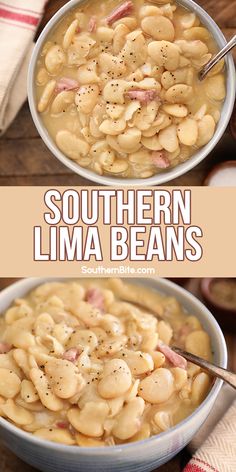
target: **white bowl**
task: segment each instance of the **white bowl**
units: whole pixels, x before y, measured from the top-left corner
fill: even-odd
[[[160,185],[184,174],[201,162],[214,148],[222,136],[228,124],[233,108],[235,97],[235,70],[232,56],[229,54],[226,59],[227,91],[221,114],[221,117],[217,125],[215,133],[210,142],[199,150],[187,161],[171,169],[168,169],[147,179],[128,179],[105,176],[101,176],[88,169],[83,168],[63,154],[56,145],[54,141],[49,134],[43,123],[40,115],[37,110],[35,95],[35,71],[39,54],[47,37],[61,19],[73,8],[84,2],[82,0],[69,0],[52,18],[45,27],[38,40],[34,49],[31,59],[28,76],[28,97],[31,113],[36,127],[43,140],[51,152],[65,165],[70,169],[83,177],[87,179],[103,185],[129,186]],[[202,22],[212,34],[219,48],[222,48],[226,43],[225,37],[217,25],[209,15],[197,4],[191,0],[177,0],[179,4],[196,13]]]
[[[26,462],[44,472],[90,472],[94,469],[98,472],[147,472],[153,470],[169,460],[181,450],[192,438],[210,413],[220,389],[223,381],[217,379],[208,395],[201,405],[187,418],[169,430],[151,438],[134,443],[117,446],[93,448],[88,448],[62,445],[36,438],[31,434],[23,431],[4,419],[0,417],[0,438],[6,446]],[[205,306],[191,294],[182,288],[165,279],[130,279],[129,281],[155,289],[162,293],[176,297],[188,312],[197,316],[210,336],[213,350],[215,363],[225,368],[227,364],[227,350],[223,335],[215,319]],[[6,310],[15,298],[24,297],[27,292],[42,283],[53,279],[37,278],[29,278],[15,283],[0,293],[0,313]]]

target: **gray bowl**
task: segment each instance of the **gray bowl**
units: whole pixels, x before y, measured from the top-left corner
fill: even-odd
[[[61,8],[46,25],[37,42],[32,55],[28,75],[28,97],[31,113],[36,127],[43,140],[49,149],[63,164],[76,173],[87,179],[103,185],[120,186],[132,186],[159,185],[181,176],[190,170],[202,161],[214,148],[222,136],[228,124],[233,108],[235,97],[235,70],[232,56],[229,54],[226,59],[226,68],[227,82],[226,87],[227,91],[220,118],[214,135],[209,143],[199,150],[187,161],[171,169],[166,170],[147,179],[125,179],[106,176],[101,176],[87,169],[83,168],[64,155],[58,148],[45,127],[36,106],[35,91],[35,71],[38,57],[43,45],[51,31],[62,18],[70,10],[76,6],[83,3],[83,0],[70,0],[66,5]],[[222,48],[226,43],[225,37],[219,28],[210,16],[197,4],[191,0],[178,0],[179,4],[196,13],[201,21],[212,34],[219,48]]]
[[[190,441],[209,415],[223,382],[218,379],[214,383],[208,395],[201,405],[188,417],[169,430],[158,435],[138,442],[118,446],[90,448],[62,445],[40,439],[18,428],[6,420],[0,417],[0,438],[5,446],[26,462],[44,472],[90,472],[94,469],[98,472],[148,472],[167,462],[183,448]],[[210,336],[214,354],[214,362],[224,368],[227,364],[227,350],[223,335],[215,319],[205,306],[196,298],[184,289],[165,279],[130,279],[130,281],[159,291],[164,294],[176,297],[188,312],[196,315]],[[26,293],[42,283],[53,279],[35,278],[28,278],[15,283],[0,293],[0,313],[7,309],[14,299],[24,297]]]

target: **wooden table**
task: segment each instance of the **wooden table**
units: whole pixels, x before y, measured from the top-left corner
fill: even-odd
[[[22,472],[36,472],[36,469],[29,466],[24,463],[13,454],[0,444],[0,472]],[[174,458],[166,464],[162,466],[158,469],[158,472],[181,472],[183,468],[186,464],[190,457],[186,448],[182,451]],[[229,368],[236,372],[236,335],[231,334],[225,332],[229,355]],[[201,299],[200,288],[199,290],[200,279],[183,279],[183,284],[185,288]],[[12,283],[15,279],[0,279],[0,290]]]
[[[69,170],[53,156],[43,143],[38,134],[31,119],[28,106],[24,105],[14,123],[0,141],[0,185],[77,185],[93,185],[91,182],[73,173]],[[186,174],[170,182],[170,185],[201,185],[212,166],[216,163],[229,159],[235,158],[235,144],[228,131],[224,137],[212,153],[205,160],[192,170]],[[199,0],[198,2],[207,10],[222,29],[228,39],[236,32],[236,0]],[[42,28],[56,10],[67,2],[64,0],[50,0],[47,5],[45,15],[41,27]],[[236,50],[234,53],[236,59]]]

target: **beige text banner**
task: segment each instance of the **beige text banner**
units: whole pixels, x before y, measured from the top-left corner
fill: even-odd
[[[202,187],[180,188],[183,195],[189,192],[191,200],[191,221],[186,223],[182,218],[177,222],[177,208],[173,209],[173,192],[177,188],[162,188],[142,189],[150,192],[143,200],[137,199],[136,188],[134,196],[135,210],[131,217],[131,223],[127,224],[129,209],[132,205],[123,212],[124,218],[119,214],[119,224],[117,220],[119,199],[115,194],[110,200],[110,222],[104,224],[104,212],[108,221],[108,206],[104,208],[105,194],[115,189],[103,188],[78,188],[71,189],[81,197],[81,190],[88,191],[88,202],[91,201],[91,191],[96,190],[104,193],[101,199],[94,194],[98,201],[94,199],[93,208],[87,210],[91,217],[96,208],[99,220],[91,224],[81,221],[81,207],[78,211],[76,224],[69,224],[62,220],[55,224],[47,224],[44,217],[45,212],[53,219],[55,215],[45,203],[45,195],[49,196],[50,187],[0,187],[0,210],[1,222],[0,243],[1,277],[44,276],[60,276],[67,277],[82,276],[86,277],[97,276],[150,276],[157,275],[163,277],[230,277],[236,275],[236,219],[235,214],[236,188],[214,188]],[[62,243],[60,252],[59,232],[65,236],[69,230],[70,237],[77,227],[77,248],[71,246],[71,254],[75,254],[74,260],[46,260],[47,257],[59,259],[65,255],[65,247]],[[122,228],[122,233],[116,237],[124,237],[127,233],[127,257],[123,260],[110,260],[116,242],[112,227]],[[169,254],[170,259],[171,250],[168,240],[171,230],[167,228],[172,226],[179,238],[184,238],[184,260],[175,260],[181,257],[181,247],[177,258],[172,248],[173,260],[161,260]],[[97,228],[102,252],[96,261],[94,256],[89,257],[88,242],[86,238],[91,238],[87,230],[92,227]],[[162,199],[158,196],[160,203],[169,193],[171,203],[169,209],[170,222],[168,222],[168,211],[158,213],[154,206],[153,191],[163,191]],[[150,240],[152,228],[160,228],[163,250],[159,247],[159,259],[155,254],[151,260]],[[186,254],[194,255],[194,249],[191,245],[191,238],[186,241],[186,230],[197,227],[203,235],[195,238],[195,250],[199,251],[196,260],[189,260]],[[137,215],[143,204],[144,208],[141,216],[145,216],[146,221],[137,224]],[[73,217],[73,209],[69,212],[64,208],[63,218],[69,222]],[[56,191],[63,195],[69,188],[57,187]],[[152,221],[154,213],[161,218],[160,224]],[[123,203],[128,200],[127,190],[123,189]],[[59,212],[61,211],[61,202],[54,200]],[[149,260],[141,260],[146,255],[149,247]],[[67,201],[71,205],[72,199],[67,197]],[[181,215],[187,217],[187,211],[185,207],[186,212]],[[85,256],[89,260],[83,260]]]

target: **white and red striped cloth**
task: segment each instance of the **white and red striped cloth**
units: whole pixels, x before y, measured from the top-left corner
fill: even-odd
[[[0,64],[0,135],[4,132],[13,120],[27,96],[26,90],[27,72],[29,60],[33,46],[33,39],[43,13],[46,0],[0,0],[0,55],[1,59]]]
[[[189,463],[188,463],[182,472],[236,472],[236,399],[235,390],[228,386],[224,386],[221,391],[211,413],[206,422],[189,445],[189,448],[193,456]]]

